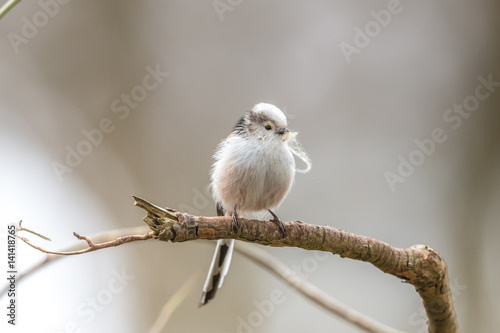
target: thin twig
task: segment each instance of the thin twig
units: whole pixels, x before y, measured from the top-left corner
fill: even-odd
[[[401,333],[401,332],[376,321],[373,319],[351,308],[326,294],[315,286],[305,281],[300,279],[284,264],[267,252],[253,245],[241,242],[236,245],[235,250],[255,263],[263,267],[274,275],[281,279],[290,286],[296,290],[305,297],[337,316],[367,332],[374,333]]]
[[[46,250],[38,246],[31,243],[27,238],[16,235],[17,237],[28,245],[42,252],[47,254],[67,256],[70,255],[78,255],[99,250],[106,248],[118,246],[127,243],[134,241],[146,240],[158,237],[151,231],[147,233],[142,235],[126,235],[113,240],[102,243],[95,244],[91,239],[86,236],[73,232],[74,236],[80,240],[85,240],[89,246],[85,249],[81,250],[70,251],[64,252],[52,251]]]
[[[0,9],[0,19],[8,13],[12,8],[18,4],[21,0],[8,0]]]
[[[150,229],[146,226],[138,226],[140,227],[135,227],[111,230],[93,235],[91,238],[97,243],[103,243],[133,234],[143,234],[147,233]],[[35,265],[28,270],[22,273],[17,276],[16,281],[18,283],[45,266],[59,259],[67,257],[62,255],[58,255],[48,254],[44,259],[44,260]],[[83,249],[80,242],[61,250],[61,253],[65,253]],[[0,296],[5,294],[9,288],[8,283],[4,288],[0,290]]]
[[[173,313],[178,307],[187,297],[194,288],[200,283],[203,276],[201,270],[198,270],[198,272],[192,275],[189,279],[185,281],[182,285],[170,298],[165,304],[162,308],[157,318],[152,326],[147,333],[160,333],[167,323]]]
[[[16,229],[16,233],[17,235],[19,231],[25,231],[35,235],[45,240],[50,241],[51,241],[51,239],[41,234],[31,230],[27,228],[22,227],[22,220],[20,220]]]

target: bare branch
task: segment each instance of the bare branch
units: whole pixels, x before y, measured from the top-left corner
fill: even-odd
[[[74,231],[74,236],[80,240],[85,240],[89,246],[86,249],[63,252],[52,251],[46,250],[38,246],[31,243],[27,238],[16,235],[17,237],[28,245],[42,252],[47,254],[67,256],[70,255],[78,255],[99,250],[106,248],[118,246],[127,243],[134,241],[145,240],[156,238],[156,236],[154,232],[151,231],[147,233],[142,235],[127,235],[102,243],[94,244],[92,240],[86,236],[80,235]]]
[[[295,289],[300,293],[310,300],[341,318],[351,323],[367,332],[380,333],[401,333],[401,331],[396,330],[380,323],[364,315],[331,297],[327,295],[315,286],[305,281],[298,278],[287,266],[265,251],[245,243],[238,243],[235,249],[241,254],[269,271],[276,276],[284,280],[287,284]]]
[[[194,274],[182,284],[182,285],[170,298],[165,304],[162,308],[155,322],[147,333],[160,333],[166,325],[168,321],[173,313],[195,287],[197,283],[201,283],[203,277],[201,269],[198,272]]]
[[[429,333],[458,333],[458,324],[453,304],[448,275],[447,265],[438,252],[425,245],[415,245],[407,249],[396,248],[384,242],[338,229],[328,226],[320,226],[308,224],[298,221],[284,223],[286,236],[282,237],[276,224],[271,221],[264,221],[239,219],[240,227],[237,231],[233,229],[232,218],[223,216],[213,217],[193,216],[170,209],[162,209],[140,198],[133,196],[137,205],[149,212],[144,220],[162,241],[181,242],[198,239],[233,239],[265,245],[279,247],[297,247],[309,250],[327,251],[347,258],[369,262],[384,272],[400,278],[413,285],[422,299],[429,321]]]
[[[17,235],[19,231],[25,231],[33,234],[45,240],[50,241],[51,241],[51,239],[45,236],[26,228],[23,228],[22,225],[22,221],[23,220],[19,221],[18,226],[16,229],[16,233]]]
[[[146,226],[141,226],[139,227],[125,228],[106,231],[92,236],[93,242],[100,243],[108,242],[118,238],[128,236],[132,234],[143,234],[147,233],[150,229]],[[44,260],[30,268],[29,270],[22,273],[18,275],[16,281],[18,282],[24,279],[29,276],[33,273],[47,265],[59,259],[63,258],[66,256],[50,254],[45,257]],[[76,251],[82,249],[81,243],[79,243],[64,249],[59,253],[64,253]],[[9,287],[7,286],[0,291],[0,296],[6,293]]]
[[[0,19],[8,13],[12,8],[18,4],[21,0],[9,0],[1,7],[0,8]]]
[[[76,237],[87,242],[89,248],[64,252],[47,251],[30,243],[27,239],[19,237],[29,245],[45,253],[63,255],[72,255],[85,253],[138,240],[144,240],[154,238],[164,241],[181,242],[200,239],[214,240],[219,239],[235,239],[248,242],[277,247],[297,247],[309,250],[327,251],[348,258],[369,262],[384,272],[400,278],[413,285],[421,297],[427,314],[430,333],[458,333],[458,324],[452,300],[447,268],[446,264],[438,252],[425,245],[417,245],[404,249],[396,248],[386,243],[370,238],[327,226],[318,226],[296,221],[284,223],[285,231],[283,238],[275,222],[239,219],[239,230],[233,230],[232,218],[223,216],[213,217],[196,216],[178,212],[172,209],[164,209],[138,197],[134,197],[136,205],[146,210],[148,213],[144,220],[152,231],[141,235],[122,235],[115,239],[96,244],[90,238],[74,233]],[[368,330],[372,322],[362,319],[356,320],[356,313],[351,310],[342,309],[341,305],[307,284],[298,284],[288,280],[284,276],[286,272],[285,267],[269,261],[259,260],[260,264],[274,272],[307,297],[331,311],[342,313],[343,318],[350,318],[353,323]],[[374,324],[379,326],[369,332],[396,332],[385,329],[382,324]],[[49,257],[38,268],[51,261]],[[253,256],[244,251],[249,258]]]
[[[343,304],[324,294],[317,288],[298,278],[293,276],[290,270],[281,262],[264,251],[248,245],[241,243],[236,248],[237,251],[282,279],[306,297],[341,318],[368,332],[375,333],[394,333],[399,332],[363,315]],[[184,299],[192,288],[195,278],[197,279],[202,275],[196,274],[189,279],[181,287],[169,300],[162,309],[155,322],[149,332],[159,332],[167,323],[171,315],[177,307]],[[96,243],[110,243],[114,241],[118,238],[126,238],[131,233],[146,233],[149,229],[146,227],[135,227],[137,228],[122,229],[110,231],[93,236]],[[64,255],[48,255],[44,260],[19,276],[18,277],[18,282],[21,278],[25,278],[44,266],[58,259],[67,257]],[[82,251],[76,251],[82,246],[76,245],[56,253],[75,254]],[[87,238],[90,248],[94,242]],[[8,285],[0,294],[4,294],[8,290]],[[43,252],[50,252],[45,250],[42,249]]]

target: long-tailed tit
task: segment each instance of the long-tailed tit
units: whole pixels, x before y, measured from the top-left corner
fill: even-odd
[[[238,228],[238,217],[261,219],[268,211],[273,217],[284,236],[285,230],[282,223],[272,211],[277,208],[287,195],[294,181],[295,171],[303,173],[310,171],[311,164],[307,155],[301,148],[296,138],[297,133],[288,131],[287,120],[283,112],[273,104],[259,103],[246,113],[237,123],[230,135],[220,143],[214,155],[214,162],[211,173],[211,186],[213,196],[216,202],[218,216],[232,216],[234,225]],[[234,244],[234,239],[218,240],[199,305],[204,305],[215,296],[217,289],[221,287],[230,265]],[[304,170],[296,169],[293,154],[305,162],[306,166]]]

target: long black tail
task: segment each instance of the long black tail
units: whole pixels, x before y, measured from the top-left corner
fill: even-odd
[[[222,285],[224,278],[227,274],[231,260],[234,246],[234,239],[224,239],[222,240],[218,240],[214,255],[211,264],[203,289],[203,292],[199,304],[200,307],[206,304],[215,297],[216,292]],[[225,213],[220,203],[217,203],[217,212],[218,216],[225,216]]]

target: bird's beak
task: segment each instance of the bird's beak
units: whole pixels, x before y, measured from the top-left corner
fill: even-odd
[[[283,128],[278,131],[278,134],[283,135],[283,141],[287,141],[289,137],[290,132],[288,128]]]

